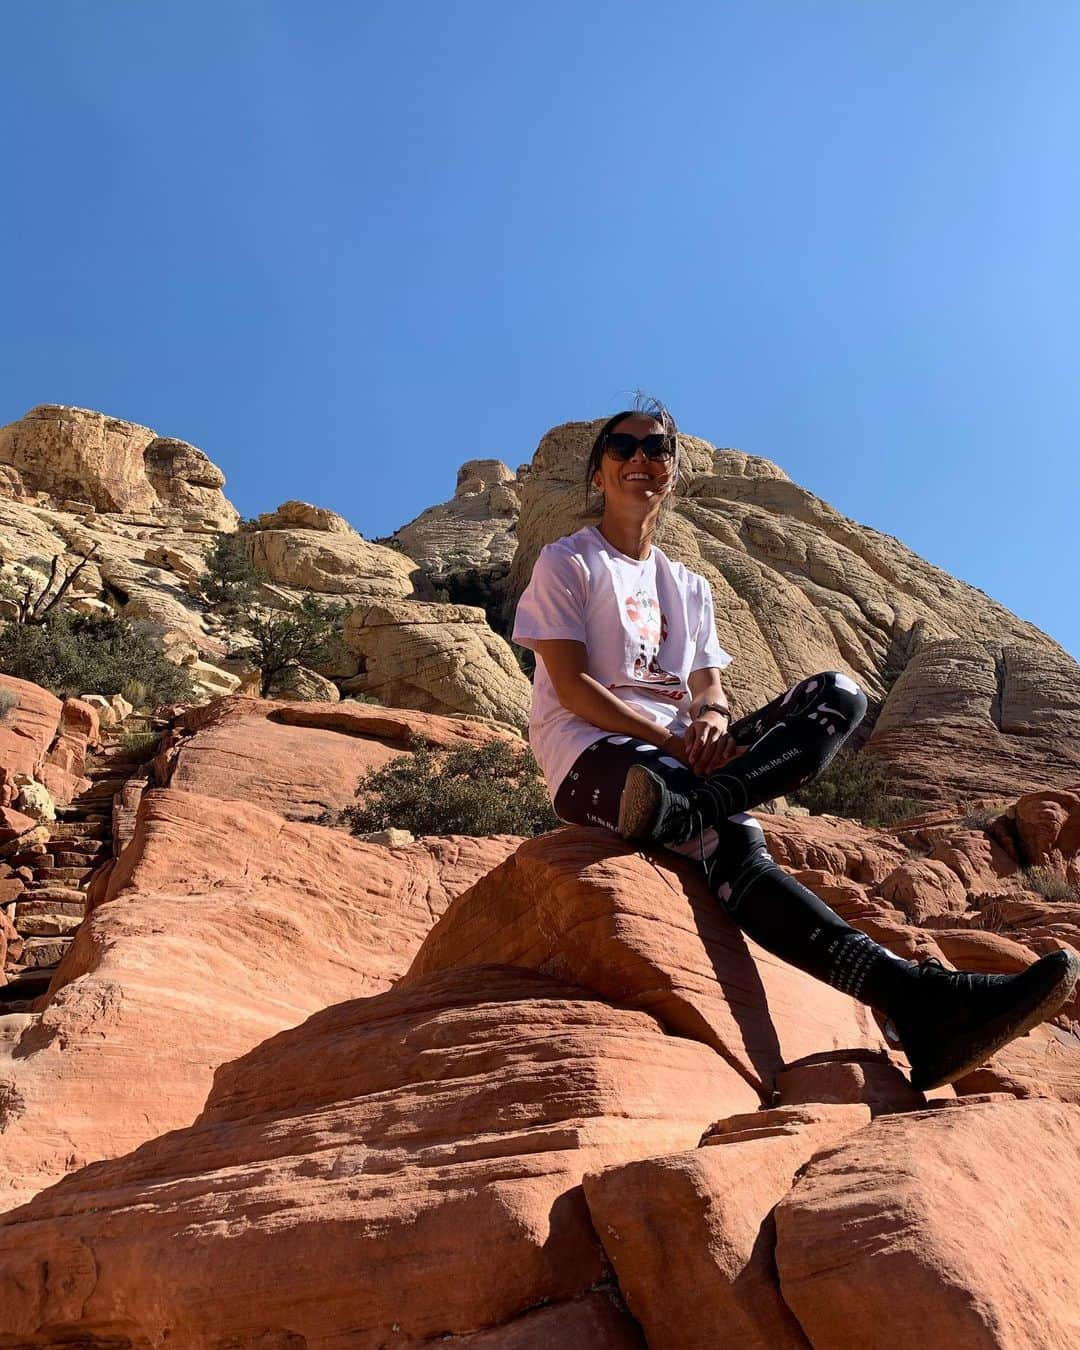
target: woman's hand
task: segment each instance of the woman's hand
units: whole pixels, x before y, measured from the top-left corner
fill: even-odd
[[[683,738],[685,756],[679,756],[697,775],[704,777],[716,772],[732,759],[744,753],[747,747],[738,745],[728,733],[729,718],[725,715],[714,711],[706,711],[691,722]]]

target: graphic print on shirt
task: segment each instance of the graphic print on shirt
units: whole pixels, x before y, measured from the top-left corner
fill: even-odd
[[[659,696],[678,702],[684,698],[680,677],[661,668],[658,659],[660,646],[667,637],[667,621],[660,608],[656,597],[644,589],[640,589],[632,595],[625,597],[624,604],[627,616],[639,642],[639,649],[633,661],[633,684],[611,684],[610,689],[631,688],[645,684]]]

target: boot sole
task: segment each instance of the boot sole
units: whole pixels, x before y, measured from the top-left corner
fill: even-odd
[[[1024,1009],[1022,1005],[1003,1017],[988,1022],[971,1041],[961,1061],[947,1066],[938,1065],[935,1070],[919,1072],[912,1068],[911,1085],[918,1090],[924,1091],[951,1083],[977,1068],[1001,1048],[1050,1018],[1070,997],[1080,977],[1080,959],[1068,951],[1060,974],[1053,984],[1039,996],[1037,1002]]]
[[[626,841],[636,841],[646,838],[653,827],[660,809],[660,790],[654,778],[641,766],[632,766],[627,772],[620,800],[617,832]]]

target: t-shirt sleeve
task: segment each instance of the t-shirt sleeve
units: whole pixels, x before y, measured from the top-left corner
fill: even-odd
[[[582,564],[563,548],[547,544],[538,557],[529,582],[517,605],[512,640],[521,646],[532,649],[536,640],[565,639],[586,643],[585,608],[587,593],[586,577]]]
[[[714,612],[710,585],[704,578],[700,578],[701,620],[697,631],[696,650],[691,666],[691,673],[696,670],[706,668],[725,668],[732,662],[732,656],[721,647],[716,636]]]

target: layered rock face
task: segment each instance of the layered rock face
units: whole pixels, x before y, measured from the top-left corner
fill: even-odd
[[[1048,785],[1067,785],[1080,779],[1080,672],[1075,661],[1066,653],[1041,644],[952,639],[927,643],[913,655],[887,698],[868,743],[868,751],[887,764],[891,778],[904,789],[925,800],[961,800],[997,794],[1003,799]]]
[[[350,692],[363,692],[393,706],[436,712],[478,715],[519,727],[527,725],[531,698],[531,684],[521,670],[508,643],[490,630],[482,609],[459,605],[405,602],[355,608],[345,623],[344,644],[360,658],[361,672],[342,686]]]
[[[190,1123],[204,1103],[216,1067],[328,1004],[389,988],[451,897],[499,862],[516,840],[448,840],[394,850],[364,844],[343,833],[303,823],[312,812],[302,781],[287,789],[278,761],[307,764],[329,801],[345,804],[364,766],[382,761],[393,734],[402,742],[411,733],[450,745],[482,735],[475,726],[424,718],[364,729],[335,706],[300,708],[233,699],[201,730],[185,731],[168,760],[175,786],[143,794],[129,845],[91,889],[92,905],[39,1013],[0,1014],[0,1204],[7,1210],[74,1168],[132,1148],[155,1135]],[[287,747],[274,737],[276,711],[306,716]],[[236,705],[249,709],[244,731],[229,737],[240,716]],[[250,790],[262,772],[269,779],[260,794]]]
[[[1074,1005],[952,1088],[916,1094],[865,1009],[744,941],[686,858],[634,852],[606,832],[567,827],[536,839],[427,839],[403,848],[364,843],[303,817],[346,794],[360,767],[401,751],[411,731],[441,745],[494,733],[477,723],[346,705],[292,705],[234,698],[182,718],[157,764],[170,785],[143,794],[130,842],[95,889],[92,911],[39,1010],[0,1019],[0,1346],[368,1347],[434,1346],[454,1336],[488,1350],[713,1348],[719,1334],[750,1347],[933,1344],[938,1325],[959,1345],[1069,1344],[1076,1302],[1065,1249],[1080,1200],[1072,1143],[1080,1107],[1080,1030]],[[978,829],[944,809],[885,832],[827,818],[763,817],[773,855],[850,920],[902,955],[936,955],[966,968],[1013,970],[1062,942],[1080,946],[1078,904],[1032,893],[1025,866],[1052,863],[1080,881],[1080,785],[1025,795]]]
[[[395,532],[394,540],[432,575],[442,576],[471,567],[491,568],[495,564],[510,564],[517,546],[516,524],[521,504],[521,480],[526,474],[519,468],[517,476],[502,461],[495,459],[468,460],[459,468],[453,499],[429,508]]]

